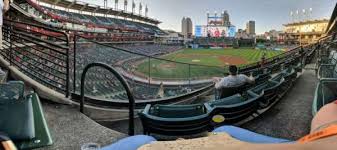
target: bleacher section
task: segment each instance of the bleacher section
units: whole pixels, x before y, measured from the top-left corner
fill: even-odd
[[[208,131],[210,131],[219,126],[230,124],[239,124],[250,120],[260,115],[262,110],[266,111],[281,99],[290,88],[296,80],[297,76],[297,72],[295,71],[294,66],[290,66],[284,70],[282,70],[272,78],[250,88],[249,88],[241,94],[237,94],[232,96],[223,98],[219,100],[215,100],[203,104],[193,105],[186,105],[182,106],[176,105],[154,105],[148,104],[144,110],[139,115],[141,119],[144,131],[144,134],[149,134],[153,133],[156,134],[174,136],[199,134]]]
[[[84,36],[88,38],[93,38],[98,41],[136,41],[152,41],[155,35],[161,35],[166,34],[155,25],[143,23],[132,21],[126,19],[116,18],[105,16],[96,15],[93,13],[90,15],[77,12],[73,12],[42,6],[30,0],[25,0],[28,3],[12,4],[16,10],[22,13],[29,14],[30,18],[32,16],[34,20],[48,26],[55,27],[61,29],[75,31],[82,31]]]
[[[96,44],[87,45],[83,44],[84,45],[79,44],[76,59],[76,76],[78,77],[76,81],[76,87],[79,91],[80,81],[80,77],[85,66],[90,63],[95,62],[103,62],[115,66],[123,67],[126,71],[130,71],[131,74],[132,67],[134,63],[133,58],[138,58],[142,55],[147,55],[151,56],[167,54],[181,49],[181,46],[176,46],[153,44],[127,44],[115,45],[116,47],[121,48],[128,51],[118,50],[112,47],[104,46]],[[102,99],[123,100],[127,99],[125,91],[118,82],[114,82],[115,80],[112,76],[107,74],[104,70],[100,69],[95,69],[97,70],[87,72],[87,78],[86,82],[85,93],[91,96]],[[136,99],[140,100],[144,100],[155,99],[157,95],[159,89],[159,85],[149,85],[146,83],[133,82],[132,80],[129,80],[129,84],[132,85]],[[188,87],[181,86],[181,88],[177,87],[173,88],[164,88],[164,96],[167,97],[175,96],[188,92],[184,89]],[[192,89],[196,88],[200,88],[200,86],[197,86]],[[134,53],[142,54],[140,55],[135,55]],[[73,68],[71,68],[71,72],[74,72]],[[73,78],[70,79],[73,81]]]

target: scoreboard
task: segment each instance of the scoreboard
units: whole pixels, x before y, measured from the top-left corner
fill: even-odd
[[[234,37],[235,35],[236,30],[235,26],[226,26],[208,25],[209,26],[202,25],[199,25],[195,26],[195,36],[198,37]]]

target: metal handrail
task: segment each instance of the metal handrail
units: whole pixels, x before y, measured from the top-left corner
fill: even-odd
[[[91,63],[84,68],[81,78],[81,91],[80,108],[80,112],[83,113],[84,113],[84,90],[85,78],[87,73],[90,68],[97,67],[101,67],[107,70],[115,76],[120,82],[126,91],[127,96],[129,100],[129,129],[128,133],[130,136],[134,135],[134,116],[135,100],[127,82],[117,71],[110,66],[106,64],[102,63]]]
[[[1,50],[0,55],[8,60],[10,64],[22,71],[31,78],[36,79],[40,83],[63,94],[67,97],[70,95],[69,82],[70,84],[69,71],[69,37],[67,33],[50,28],[29,23],[9,20],[5,18],[3,29],[4,45],[8,48]],[[46,37],[53,40],[44,39]],[[56,42],[62,43],[60,45]],[[50,35],[47,33],[53,33]],[[53,61],[54,58],[57,61]]]

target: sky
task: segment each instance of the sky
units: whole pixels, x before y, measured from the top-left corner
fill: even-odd
[[[229,12],[231,22],[239,29],[244,29],[246,23],[250,20],[254,20],[256,23],[256,31],[258,34],[273,29],[282,30],[284,24],[291,22],[293,20],[297,20],[304,19],[303,14],[290,17],[290,11],[296,12],[296,10],[300,10],[306,9],[307,11],[312,8],[311,18],[314,19],[330,18],[332,12],[337,2],[337,0],[134,0],[137,5],[136,11],[138,14],[138,7],[140,2],[142,2],[143,6],[148,5],[149,11],[148,16],[162,21],[162,23],[158,26],[163,29],[169,29],[181,32],[181,21],[183,17],[189,17],[192,19],[193,25],[206,25],[207,21],[206,12],[214,13],[215,10],[219,13],[225,10]],[[99,5],[103,5],[103,0],[82,0],[82,1]],[[108,0],[108,7],[114,7],[115,0]],[[123,0],[119,0],[120,5],[119,8],[123,8]],[[129,6],[128,10],[131,10],[132,0],[129,0]]]

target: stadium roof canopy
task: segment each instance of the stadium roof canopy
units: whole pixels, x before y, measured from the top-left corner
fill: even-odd
[[[289,26],[293,26],[304,25],[308,24],[321,23],[325,23],[330,21],[327,19],[322,19],[320,20],[311,20],[305,21],[295,22],[287,24],[284,24],[284,26],[288,27]]]
[[[328,25],[326,33],[327,32],[329,34],[337,30],[337,3],[336,5],[333,12]]]
[[[124,17],[141,21],[157,25],[161,23],[159,20],[153,19],[148,17],[135,14],[134,14],[130,12],[126,12],[122,10],[116,10],[112,8],[103,8],[100,6],[74,0],[75,1],[63,0],[39,0],[39,1],[44,3],[53,5],[69,9],[73,9],[75,10],[91,12],[95,13],[106,14],[115,16]]]

